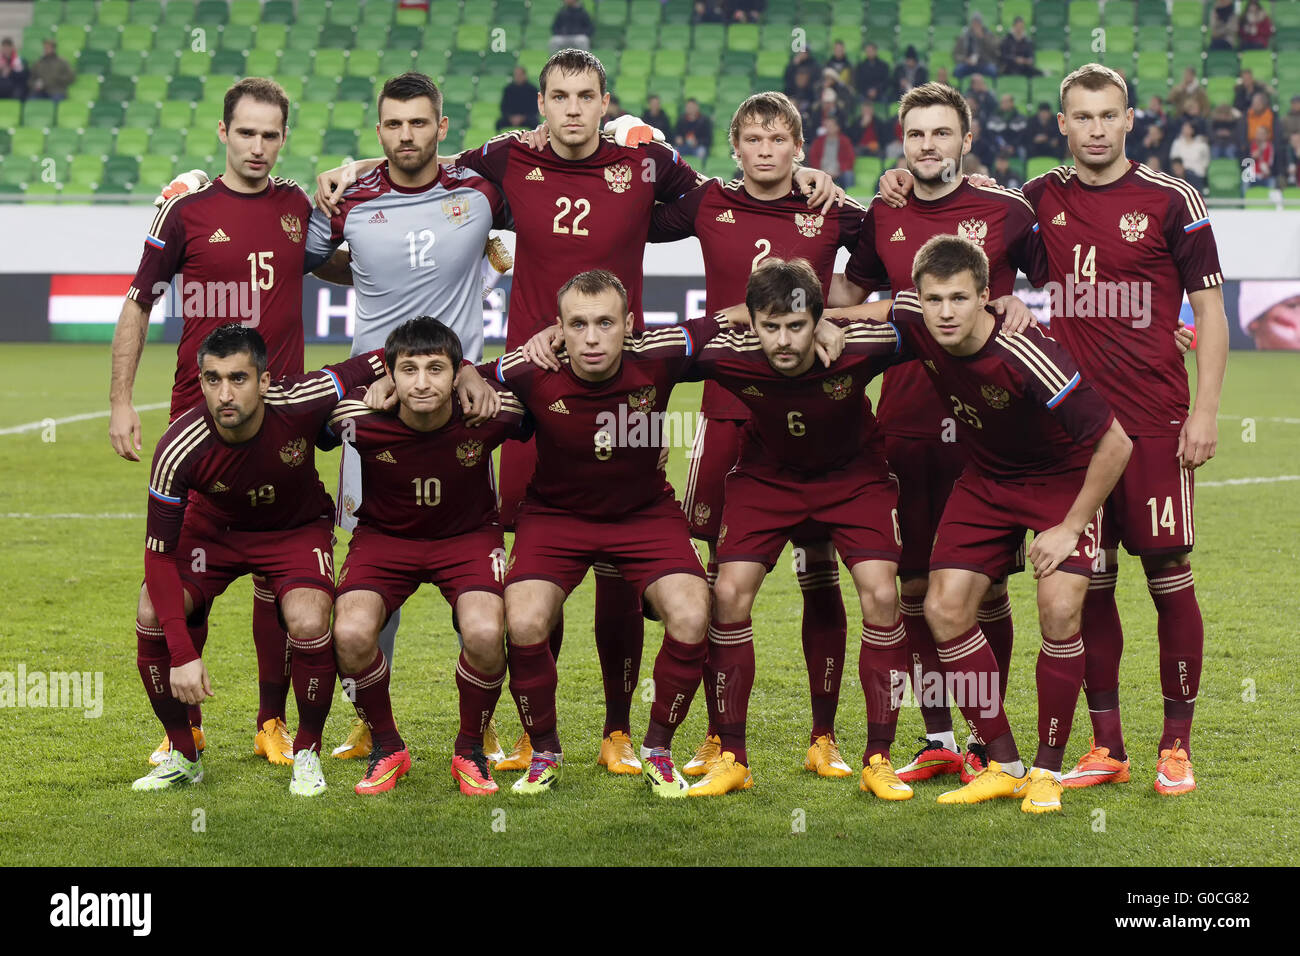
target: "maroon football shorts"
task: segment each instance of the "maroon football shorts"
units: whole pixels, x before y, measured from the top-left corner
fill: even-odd
[[[289,591],[298,588],[313,588],[334,595],[333,548],[333,515],[323,517],[295,529],[264,531],[234,531],[222,529],[209,518],[190,508],[187,512],[179,541],[175,550],[183,585],[194,599],[196,613],[207,614],[214,600],[236,579],[246,574],[257,574],[266,578],[278,601]]]
[[[1066,517],[1083,483],[1085,469],[1052,476],[1017,480],[1001,480],[987,477],[967,467],[954,486],[941,520],[930,561],[930,569],[956,568],[982,573],[996,581],[1006,575],[1015,565],[1027,531],[1041,532],[1057,525]],[[1057,569],[1090,577],[1099,552],[1099,514],[1088,524],[1074,552]]]
[[[897,484],[882,463],[858,462],[815,479],[797,478],[786,473],[734,470],[727,478],[724,514],[718,541],[718,562],[747,561],[762,563],[771,571],[788,541],[813,541],[830,539],[848,567],[865,560],[899,561],[901,547],[897,508]]]
[[[591,565],[597,562],[610,563],[641,594],[656,580],[669,574],[682,573],[705,577],[699,556],[691,540],[685,517],[675,500],[666,496],[643,508],[616,519],[587,518],[527,500],[519,509],[506,580],[507,587],[518,581],[536,579],[551,581],[568,594],[582,581]]]
[[[1182,468],[1177,457],[1178,435],[1132,437],[1133,450],[1125,470],[1103,507],[1101,540],[1103,549],[1115,549],[1122,543],[1129,554],[1140,556],[1190,552],[1194,544],[1194,472]]]
[[[339,595],[356,590],[367,590],[379,593],[390,616],[424,583],[435,584],[453,610],[460,595],[472,591],[483,591],[502,596],[506,561],[502,529],[495,524],[443,539],[409,539],[386,534],[361,524],[353,534],[336,589]]]
[[[500,471],[498,485],[498,492],[500,504],[500,520],[504,530],[514,531],[517,512],[536,468],[537,458],[535,439],[531,438],[525,442],[509,440],[500,445]]]
[[[886,455],[891,471],[898,480],[898,513],[902,544],[899,572],[900,577],[923,577],[928,574],[935,535],[954,484],[964,468],[967,456],[960,444],[932,439],[885,435]]]
[[[736,463],[739,454],[741,435],[746,423],[742,420],[712,419],[701,415],[692,447],[683,507],[693,537],[712,543],[716,541],[723,511],[725,478]]]

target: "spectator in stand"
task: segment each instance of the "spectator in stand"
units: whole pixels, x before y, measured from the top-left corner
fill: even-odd
[[[1000,49],[999,72],[1004,75],[1039,76],[1040,72],[1035,65],[1035,49],[1033,40],[1027,35],[1023,17],[1018,16],[1014,19],[1011,31],[1003,38]]]
[[[1274,135],[1275,119],[1267,94],[1261,90],[1255,93],[1246,116],[1247,133],[1248,141],[1252,147],[1258,138],[1258,134],[1261,129],[1266,130],[1267,138],[1272,139]]]
[[[1186,121],[1191,122],[1199,135],[1208,135],[1208,107],[1203,109],[1201,103],[1198,99],[1189,98],[1184,103],[1185,109],[1182,115],[1177,118],[1178,122]],[[1167,132],[1171,134],[1179,126],[1173,126]]]
[[[1291,187],[1300,186],[1300,131],[1296,131],[1290,135],[1287,142],[1285,166],[1285,181],[1283,185]]]
[[[863,58],[856,67],[853,78],[855,91],[862,99],[874,101],[888,101],[894,98],[894,90],[890,75],[889,64],[879,58],[877,44],[868,41],[863,48]]]
[[[880,155],[882,149],[881,132],[875,117],[874,104],[871,100],[863,100],[860,105],[858,118],[846,129],[846,135],[857,155]]]
[[[0,98],[24,100],[27,94],[28,74],[11,38],[5,37],[0,42]]]
[[[1234,89],[1234,107],[1240,112],[1244,113],[1250,109],[1254,95],[1258,92],[1262,92],[1271,99],[1268,88],[1256,80],[1251,69],[1247,68],[1242,70]]]
[[[996,37],[986,29],[981,14],[977,11],[971,15],[968,25],[957,38],[954,48],[954,57],[955,63],[954,76],[960,78],[977,73],[996,77],[999,52]]]
[[[948,70],[946,66],[938,66],[932,78],[932,82],[942,83],[947,86],[955,86],[951,78],[950,78]]]
[[[992,175],[999,185],[1009,189],[1021,189],[1024,181],[1010,165],[1009,158],[1006,154],[999,154],[992,169]]]
[[[969,89],[965,97],[972,110],[973,115],[977,115],[986,120],[996,112],[998,105],[984,75],[976,73],[971,77]]]
[[[1002,96],[999,102],[998,109],[985,119],[985,132],[998,142],[1000,152],[1009,148],[1012,155],[1022,155],[1025,149],[1026,118],[1016,107],[1014,96],[1008,92]]]
[[[826,68],[834,71],[838,82],[845,85],[850,84],[852,80],[853,66],[847,57],[845,43],[839,39],[833,43],[832,56],[827,60]]]
[[[820,95],[823,99],[827,90],[832,91],[835,95],[837,103],[836,108],[841,118],[841,126],[847,125],[843,119],[851,113],[856,102],[852,89],[839,80],[839,73],[833,68],[829,66],[823,70],[822,79],[822,90]]]
[[[1199,190],[1204,189],[1210,160],[1210,147],[1204,136],[1198,134],[1193,123],[1183,122],[1180,135],[1170,146],[1169,155],[1170,161],[1181,160],[1186,170],[1184,178]]]
[[[1185,166],[1181,159],[1171,158],[1169,161],[1169,174],[1179,179],[1187,181],[1187,174]],[[1152,168],[1158,171],[1162,171],[1158,166]]]
[[[590,15],[582,5],[580,0],[564,0],[564,4],[553,19],[551,30],[551,44],[550,48],[552,53],[565,48],[590,49],[590,37],[594,31],[594,25]]]
[[[904,52],[903,62],[895,67],[893,78],[896,92],[900,97],[915,86],[924,85],[929,79],[928,71],[925,66],[920,65],[917,51],[914,46],[909,45]]]
[[[840,123],[834,115],[826,116],[823,132],[813,140],[808,152],[808,163],[813,168],[822,170],[832,177],[835,183],[845,189],[852,188],[854,184],[853,170],[855,155],[853,146],[848,137],[843,134]]]
[[[784,75],[785,91],[789,96],[794,88],[799,71],[806,72],[811,77],[820,75],[820,65],[808,50],[802,49],[793,54],[786,68]]]
[[[1146,135],[1147,131],[1152,124],[1160,125],[1164,123],[1166,116],[1162,99],[1156,95],[1152,95],[1149,100],[1146,109],[1135,110],[1134,125],[1130,138],[1140,142]]]
[[[834,119],[841,130],[847,125],[846,120],[847,113],[845,108],[832,88],[827,87],[822,90],[820,98],[810,117],[805,130],[805,135],[814,137],[824,132],[827,120]]]
[[[1154,172],[1164,172],[1164,166],[1161,161],[1159,156],[1152,156],[1146,161],[1146,165]]]
[[[1128,93],[1128,100],[1127,104],[1129,108],[1136,109],[1138,104],[1138,88],[1136,79],[1129,78],[1125,69],[1121,67],[1115,67],[1116,71],[1125,82]]]
[[[707,157],[712,141],[712,124],[710,119],[700,111],[697,99],[691,98],[686,101],[683,113],[674,131],[673,142],[680,151],[690,157],[702,160]]]
[[[536,126],[539,120],[537,105],[538,89],[528,79],[524,67],[516,66],[513,72],[512,81],[504,87],[501,99],[501,115],[497,123],[497,129],[531,127]]]
[[[68,90],[76,76],[75,72],[66,60],[57,55],[55,40],[46,38],[43,42],[43,56],[31,67],[30,86],[30,96],[60,101],[66,98]]]
[[[1025,133],[1026,151],[1028,157],[1059,157],[1063,148],[1062,139],[1054,112],[1048,102],[1040,102],[1034,116],[1027,121]]]
[[[1169,146],[1166,140],[1165,127],[1159,124],[1153,124],[1148,127],[1144,137],[1134,152],[1134,158],[1156,169],[1156,163],[1161,168],[1167,168],[1169,164],[1168,160]]]
[[[1239,36],[1240,48],[1244,50],[1251,49],[1267,49],[1273,32],[1273,25],[1271,19],[1258,0],[1248,0],[1240,19]]]
[[[787,94],[803,119],[807,131],[812,113],[819,103],[820,89],[812,84],[812,74],[808,68],[798,69],[794,77],[793,85],[787,90]]]
[[[673,127],[672,121],[668,114],[663,110],[660,97],[656,94],[649,94],[647,98],[647,107],[643,119],[647,124],[657,129],[664,134],[665,139],[671,140]]]
[[[726,0],[722,7],[728,19],[740,23],[756,23],[761,22],[764,9],[766,5],[766,0]]]
[[[1272,188],[1276,186],[1275,174],[1275,148],[1270,128],[1261,125],[1256,128],[1256,136],[1251,140],[1250,156],[1253,161],[1252,171],[1254,176],[1253,185],[1262,185]]]
[[[1242,154],[1245,141],[1245,130],[1241,114],[1231,105],[1223,103],[1214,107],[1210,116],[1210,134],[1209,139],[1211,159],[1239,159]]]
[[[1291,98],[1288,112],[1279,118],[1283,136],[1288,139],[1294,134],[1300,131],[1300,95],[1296,95]]]
[[[970,154],[978,158],[985,169],[991,168],[996,161],[999,150],[999,145],[996,138],[986,133],[980,120],[972,115],[971,125],[972,143]]]
[[[605,115],[601,120],[602,124],[619,118],[624,115],[624,111],[621,106],[621,102],[616,94],[610,93],[608,106]]]
[[[1207,95],[1194,68],[1188,66],[1184,71],[1182,82],[1171,89],[1168,98],[1170,104],[1176,116],[1180,116],[1187,111],[1186,105],[1190,100],[1199,103],[1201,116],[1208,114],[1210,104]]]
[[[1209,11],[1210,49],[1236,49],[1239,30],[1236,9],[1236,0],[1216,0]]]
[[[725,21],[726,17],[723,8],[722,0],[696,0],[693,6],[692,23],[720,23]]]

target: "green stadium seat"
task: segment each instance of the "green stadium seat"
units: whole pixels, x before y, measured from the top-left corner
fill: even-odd
[[[331,128],[325,132],[322,147],[325,152],[342,154],[355,157],[357,153],[357,133],[355,129]]]
[[[185,131],[184,150],[185,154],[198,155],[214,154],[221,146],[211,127],[195,125]]]
[[[386,24],[363,24],[357,29],[352,50],[354,54],[359,51],[373,51],[377,54],[382,53],[389,43],[389,30]]]
[[[1107,41],[1109,46],[1112,38],[1110,34],[1112,30],[1132,31],[1136,23],[1136,3],[1132,0],[1107,0],[1102,16],[1102,24],[1108,31]]]
[[[714,56],[719,54],[726,45],[726,28],[719,24],[699,24],[694,27],[692,37],[692,53],[701,56]]]
[[[138,100],[157,103],[167,98],[167,92],[169,81],[167,75],[149,73],[137,76],[135,95]]]
[[[98,183],[102,176],[104,161],[99,155],[91,155],[83,153],[73,157],[68,169],[69,184],[72,186],[92,189]]]
[[[1244,197],[1248,202],[1248,206],[1252,201],[1257,208],[1261,201],[1277,202],[1273,194],[1274,190],[1267,186],[1256,186],[1246,186],[1244,193]]]
[[[683,81],[683,96],[687,98],[694,98],[700,102],[707,113],[717,101],[717,78],[715,74],[687,75]]]
[[[294,5],[292,0],[268,0],[261,8],[261,21],[264,25],[268,23],[277,24],[291,24],[295,22]]]
[[[408,26],[396,26],[389,32],[388,49],[402,49],[409,52],[420,50],[423,45],[423,33],[418,27]]]
[[[882,173],[882,161],[879,157],[867,156],[860,156],[855,159],[854,166],[854,174],[857,187],[868,189],[870,195],[875,192],[877,183]]]
[[[193,112],[193,108],[189,100],[166,100],[161,106],[158,119],[159,126],[166,129],[183,130],[189,127]]]
[[[56,124],[67,129],[83,129],[88,125],[90,110],[88,103],[69,100],[64,100],[59,105],[56,116]]]
[[[204,84],[203,79],[193,76],[177,76],[170,81],[167,92],[167,100],[181,100],[195,102],[203,98]]]
[[[1060,102],[1059,93],[1060,85],[1064,78],[1064,73],[1045,74],[1031,79],[1031,98],[1035,108],[1039,102],[1047,102],[1055,112],[1059,110]]]
[[[1217,76],[1226,77],[1230,76],[1234,78],[1239,77],[1240,68],[1238,56],[1235,50],[1209,50],[1206,56],[1204,70],[1204,74],[1207,78]]]
[[[176,161],[171,155],[158,155],[154,153],[143,153],[140,158],[137,186],[146,188],[151,191],[155,191],[171,180],[178,168]]]
[[[33,30],[44,33],[53,28],[63,21],[63,5],[61,0],[49,0],[49,2],[41,3],[32,3],[31,8],[31,26]]]
[[[455,48],[462,50],[469,50],[480,53],[489,46],[489,30],[485,24],[462,24],[457,30]]]
[[[83,74],[76,77],[68,90],[68,98],[89,103],[98,98],[100,86],[100,77],[95,74]]]
[[[1039,38],[1039,43],[1054,41],[1065,27],[1067,22],[1067,4],[1062,0],[1037,0],[1034,5],[1034,20],[1035,36]]]
[[[1242,182],[1241,177],[1242,171],[1236,160],[1229,158],[1212,159],[1209,165],[1207,177],[1210,198],[1236,198],[1242,196]]]
[[[82,75],[89,76],[100,76],[108,73],[110,68],[111,56],[109,52],[101,50],[85,49],[81,53],[77,61],[77,72]]]
[[[257,0],[232,0],[230,5],[228,25],[235,25],[247,27],[257,27],[261,20],[262,6]]]
[[[22,104],[23,114],[23,125],[29,127],[48,128],[54,125],[55,119],[55,103],[49,100],[32,98],[27,100]]]
[[[1240,53],[1240,69],[1250,69],[1257,80],[1265,84],[1272,84],[1274,77],[1274,64],[1272,51],[1267,50],[1247,50]],[[1288,51],[1288,56],[1295,56],[1297,51]]]
[[[101,26],[97,25],[90,28],[86,33],[86,49],[91,49],[111,52],[117,49],[122,35],[116,26]]]
[[[373,124],[373,107],[368,97],[364,100],[337,101],[334,106],[330,125],[335,128],[347,128],[355,131]]]
[[[83,27],[92,25],[96,17],[96,5],[94,0],[66,0],[62,16],[62,22]]]
[[[254,48],[255,42],[255,31],[251,26],[229,23],[220,32],[220,49],[227,50],[246,51]]]
[[[123,27],[119,55],[121,51],[134,51],[142,53],[146,53],[154,47],[154,29],[150,24],[132,23]]]
[[[91,127],[109,129],[115,129],[121,126],[124,109],[120,102],[99,102],[92,107],[89,117],[89,123]]]
[[[317,50],[316,54],[313,60],[313,73],[320,75],[326,75],[337,79],[343,75],[346,65],[346,50],[339,48],[322,48]]]
[[[0,129],[6,130],[19,124],[22,110],[22,102],[14,99],[2,99],[0,103]],[[5,150],[0,150],[2,156]]]
[[[140,163],[137,156],[120,154],[111,156],[104,162],[103,177],[106,182],[125,187],[126,192],[139,176],[139,169]]]
[[[306,26],[296,26],[288,32],[283,49],[288,50],[314,52],[319,46],[319,38],[320,32],[318,28],[310,25]]]
[[[902,52],[909,46],[914,46],[921,55],[921,61],[926,62],[926,54],[930,47],[929,32],[928,27],[919,26],[900,25],[897,32],[897,49]]]
[[[31,126],[19,126],[13,129],[10,147],[13,157],[24,157],[33,158],[42,154],[47,149],[47,136],[42,128]]]
[[[1151,27],[1158,26],[1167,27],[1169,23],[1169,13],[1166,7],[1165,0],[1138,0],[1136,14],[1136,22],[1139,27]]]
[[[161,19],[157,22],[180,26],[189,26],[196,22],[196,4],[191,0],[169,0],[163,8]]]
[[[211,54],[195,52],[187,49],[181,52],[177,62],[176,72],[179,76],[194,77],[204,77],[211,71],[212,59]]]
[[[381,56],[380,69],[377,75],[385,79],[418,68],[415,58],[412,51],[401,49],[389,49]]]
[[[935,28],[956,29],[960,30],[967,25],[967,14],[963,4],[954,3],[952,4],[941,4],[938,9],[932,10],[932,24]]]
[[[1027,160],[1025,174],[1027,179],[1032,179],[1045,174],[1058,166],[1062,165],[1062,160],[1050,157],[1032,157]]]
[[[278,52],[286,47],[288,30],[286,25],[277,23],[261,23],[254,32],[254,49],[267,50]]]
[[[135,83],[129,76],[109,76],[102,81],[97,97],[101,101],[109,101],[119,104],[124,103],[134,97]]]
[[[1216,76],[1207,79],[1205,85],[1206,92],[1212,106],[1223,104],[1232,104],[1235,98],[1236,78],[1227,76]]]
[[[338,81],[334,75],[326,74],[315,74],[307,78],[304,83],[303,98],[308,101],[315,103],[328,103],[333,102],[337,95]]]
[[[905,27],[918,27],[928,29],[931,23],[932,15],[930,0],[909,0],[900,7],[898,21],[899,25]]]
[[[1157,85],[1164,84],[1157,92],[1162,98],[1169,83],[1169,63],[1168,54],[1163,50],[1139,50],[1137,57],[1137,79],[1139,87],[1145,92],[1147,87],[1153,84]]]
[[[757,52],[759,48],[760,31],[758,25],[733,23],[727,28],[726,41],[726,47],[731,50]]]
[[[85,47],[86,43],[86,31],[83,26],[65,23],[61,23],[54,31],[59,54],[70,61],[78,56]]]
[[[999,96],[1007,94],[1011,94],[1022,111],[1029,102],[1030,83],[1028,77],[1007,75],[998,77],[996,81],[996,89]]]
[[[1023,17],[1028,31],[1033,29],[1033,0],[1004,0],[1001,9],[1001,23],[1005,32],[1010,32],[1016,17]]]
[[[359,21],[361,14],[361,5],[360,0],[333,0],[329,5],[327,22],[351,26]]]
[[[305,126],[300,122],[301,116],[291,116],[290,133],[287,141],[289,149],[296,155],[305,157],[320,155],[324,134],[324,127]],[[308,111],[309,115],[316,113],[323,113],[323,110]]]
[[[242,50],[230,49],[223,49],[217,51],[211,58],[211,73],[244,75],[246,58]]]
[[[11,153],[12,139],[12,135],[8,128],[0,128],[0,156],[7,156]]]
[[[345,76],[340,82],[337,98],[341,101],[353,101],[365,104],[369,107],[373,103],[378,90],[377,84],[373,82],[370,77],[362,76]]]
[[[275,50],[253,49],[245,60],[245,71],[250,76],[272,77],[277,73],[280,58]]]
[[[145,53],[141,51],[131,51],[119,50],[114,54],[110,64],[110,70],[113,75],[127,77],[133,77],[145,72]]]
[[[457,71],[447,76],[441,86],[445,99],[459,103],[472,104],[476,96],[477,91],[473,75]]]
[[[1201,27],[1205,20],[1205,4],[1198,0],[1172,0],[1170,11],[1170,22],[1173,27]]]
[[[1291,186],[1293,187],[1285,187],[1281,190],[1283,205],[1290,208],[1300,206],[1300,187]]]
[[[351,26],[339,24],[328,24],[321,29],[318,39],[318,44],[322,47],[331,47],[343,49],[349,49],[355,44],[355,29]]]
[[[229,17],[229,3],[225,0],[199,0],[192,23],[202,26],[222,25],[226,23]]]
[[[303,78],[312,73],[312,59],[310,51],[287,49],[280,55],[279,72],[287,76]]]
[[[0,181],[7,185],[22,187],[33,178],[34,165],[32,160],[11,155],[6,158],[4,163],[0,165]]]
[[[678,48],[662,48],[656,52],[653,63],[655,74],[667,77],[680,77],[684,75],[686,66],[686,53],[684,49]]]
[[[146,128],[127,126],[123,126],[118,133],[114,146],[114,154],[121,155],[143,156],[150,152],[151,144],[150,131]]]

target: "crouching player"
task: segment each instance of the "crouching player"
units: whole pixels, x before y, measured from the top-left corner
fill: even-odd
[[[1061,810],[1061,764],[1084,675],[1081,613],[1098,549],[1099,509],[1123,472],[1133,446],[1107,404],[1081,376],[1066,349],[1035,328],[1009,335],[988,310],[988,261],[982,249],[962,237],[937,235],[918,251],[912,270],[916,291],[897,296],[891,313],[908,354],[922,359],[932,384],[952,409],[970,458],[945,507],[931,557],[925,616],[936,640],[946,683],[972,728],[986,744],[990,763],[970,783],[937,798],[943,804],[973,803],[1000,797],[1021,797],[1023,812],[1042,813]],[[1011,567],[1027,529],[1036,533],[1027,554],[1034,568],[1042,643],[1036,669],[1039,744],[1032,768],[1027,775],[1002,707],[998,664],[977,622],[977,608],[988,587]]]
[[[202,780],[203,770],[185,708],[214,695],[202,655],[212,603],[238,576],[262,574],[274,590],[294,654],[293,685],[299,715],[290,792],[314,797],[326,788],[318,753],[334,687],[335,663],[329,622],[333,599],[333,504],[314,466],[314,441],[340,398],[348,391],[385,375],[378,350],[305,375],[292,375],[271,383],[265,342],[255,329],[230,323],[212,331],[197,349],[198,370],[204,401],[173,420],[154,452],[149,491],[145,576],[137,611],[138,666],[148,697],[172,744],[168,759],[133,784],[134,790],[161,790]]]
[[[491,451],[508,438],[527,438],[523,406],[501,386],[501,409],[492,420],[471,429],[454,394],[454,381],[462,361],[461,341],[444,323],[422,315],[397,327],[387,337],[383,356],[394,382],[398,406],[395,414],[369,408],[358,391],[339,403],[328,423],[333,434],[357,449],[365,495],[356,514],[358,521],[337,586],[334,633],[340,677],[373,739],[368,768],[355,790],[362,795],[389,791],[410,768],[410,754],[395,724],[389,692],[389,665],[379,646],[381,628],[424,581],[437,585],[453,610],[464,643],[456,668],[460,721],[450,770],[464,795],[485,795],[497,792],[484,751],[484,732],[493,713],[506,675],[503,599],[505,552],[491,472]]]
[[[807,260],[765,259],[748,279],[745,303],[753,329],[723,333],[703,347],[697,365],[701,375],[722,385],[744,403],[752,417],[743,435],[739,460],[726,479],[725,502],[718,538],[719,567],[709,639],[706,690],[713,698],[721,753],[688,795],[711,796],[752,787],[745,740],[747,709],[755,675],[751,609],[762,582],[789,540],[802,534],[829,535],[855,582],[863,616],[859,672],[866,700],[868,731],[859,788],[891,801],[911,798],[912,789],[896,777],[889,760],[907,659],[895,583],[899,553],[897,487],[885,461],[883,441],[863,393],[868,381],[898,360],[899,342],[895,328],[883,323],[846,322],[844,352],[828,369],[815,363],[813,328],[823,313],[822,286]],[[865,307],[887,314],[888,302]]]

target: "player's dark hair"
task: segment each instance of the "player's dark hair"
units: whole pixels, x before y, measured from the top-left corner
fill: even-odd
[[[1075,86],[1092,91],[1098,91],[1112,85],[1120,90],[1126,109],[1128,102],[1128,87],[1123,77],[1116,71],[1098,63],[1088,63],[1077,69],[1064,78],[1060,87],[1060,108],[1064,113],[1064,103],[1067,92]]]
[[[599,91],[602,96],[606,93],[606,72],[600,60],[590,52],[573,48],[559,50],[551,56],[541,70],[539,77],[539,88],[544,96],[546,92],[548,74],[553,69],[568,75],[577,75],[591,70],[597,74],[599,82]]]
[[[420,97],[426,97],[430,99],[434,110],[435,118],[441,120],[443,99],[442,94],[434,81],[427,75],[414,71],[409,71],[403,74],[393,77],[386,81],[377,98],[377,114],[381,110],[383,102],[387,97],[404,102]]]
[[[628,310],[628,299],[626,289],[621,281],[612,272],[596,269],[577,274],[568,280],[557,292],[557,312],[563,317],[560,305],[566,293],[572,290],[584,295],[593,296],[611,290],[616,292],[620,301],[620,317],[625,317]]]
[[[260,77],[250,77],[241,80],[229,88],[225,94],[223,108],[223,123],[229,129],[237,103],[246,96],[257,102],[278,106],[282,114],[282,128],[286,127],[289,111],[289,100],[283,88],[273,80]]]
[[[956,110],[963,139],[970,131],[972,118],[970,108],[962,94],[956,89],[946,84],[931,81],[912,88],[900,99],[899,117],[900,127],[906,128],[906,115],[910,110],[930,106],[946,106]]]
[[[440,354],[445,355],[451,364],[454,375],[459,370],[463,357],[462,345],[456,333],[438,319],[422,314],[403,323],[390,332],[385,342],[384,351],[385,364],[391,373],[400,355],[425,355]]]
[[[729,132],[729,137],[733,150],[738,146],[741,126],[746,123],[757,123],[767,130],[772,130],[778,121],[784,122],[789,128],[796,144],[803,144],[803,131],[801,115],[788,96],[780,92],[761,92],[752,95],[742,102],[732,117]]]
[[[989,281],[989,266],[987,257],[983,249],[971,241],[957,235],[941,234],[930,239],[918,251],[914,259],[912,274],[913,284],[919,291],[922,277],[927,276],[940,280],[946,280],[967,271],[973,275],[977,292],[987,288]]]
[[[257,370],[259,376],[267,370],[267,348],[264,339],[254,328],[238,323],[228,323],[217,328],[207,335],[200,345],[197,354],[197,364],[201,370],[206,355],[210,355],[216,358],[224,358],[241,353],[248,354]]]
[[[757,313],[761,311],[771,315],[784,315],[796,312],[808,312],[815,321],[820,320],[825,306],[820,281],[808,261],[801,258],[787,260],[771,257],[763,260],[750,276],[747,286],[745,302],[751,320],[756,320]]]

